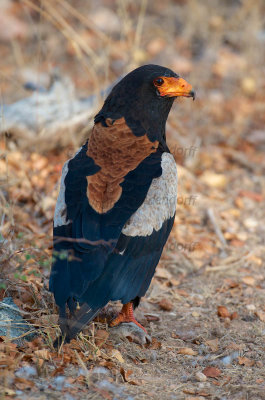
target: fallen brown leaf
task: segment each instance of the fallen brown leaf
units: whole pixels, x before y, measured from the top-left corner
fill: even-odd
[[[185,397],[186,400],[201,400],[201,397],[209,397],[210,395],[209,393],[202,391],[198,391],[193,389],[187,388],[188,389],[183,389],[183,393],[188,394],[195,395],[193,396]]]
[[[207,367],[202,371],[205,376],[206,374],[206,376],[211,378],[215,378],[219,377],[221,373],[220,369],[219,369],[215,367],[209,366]]]
[[[213,172],[209,171],[205,171],[200,177],[201,181],[211,187],[220,188],[222,188],[226,186],[227,182],[227,176],[222,174],[217,174]]]
[[[51,374],[52,377],[59,375],[63,375],[64,373],[64,368],[65,370],[64,366],[60,365],[62,366],[60,366],[54,370]]]
[[[244,190],[241,190],[239,193],[240,196],[245,197],[246,197],[253,200],[257,202],[262,202],[264,200],[264,196],[263,198],[262,194],[255,192],[248,191]]]
[[[189,297],[190,296],[189,293],[188,293],[183,289],[177,289],[176,292],[178,295],[185,297]]]
[[[197,371],[195,375],[196,380],[199,382],[205,382],[207,379],[206,375],[204,375],[201,371]]]
[[[50,358],[50,354],[48,350],[46,349],[42,349],[40,350],[36,350],[34,353],[37,357],[42,358],[44,360],[49,360]]]
[[[198,353],[199,352],[192,350],[194,349],[187,347],[185,347],[180,349],[176,352],[179,354],[186,355],[197,355]]]
[[[216,386],[220,386],[220,382],[216,381],[211,382]]]
[[[129,379],[133,372],[134,371],[130,370],[125,371],[125,370],[122,366],[120,369],[120,372],[125,382],[126,382],[132,385],[138,386],[143,384],[143,381],[141,380],[133,379]]]
[[[95,342],[98,347],[100,347],[105,343],[109,336],[109,334],[106,330],[100,329],[99,328],[96,332],[95,338]]]
[[[20,390],[24,390],[29,389],[35,386],[34,382],[24,378],[19,377],[15,377],[14,383],[15,383],[16,388],[18,388]]]
[[[160,319],[158,315],[150,314],[145,314],[145,317],[148,322],[155,321],[159,321]]]
[[[256,280],[251,276],[246,276],[242,278],[242,280],[246,285],[253,286],[256,284]]]
[[[218,349],[218,338],[215,339],[206,341],[205,343],[210,347],[212,352],[216,352]]]
[[[0,391],[3,395],[4,397],[4,395],[8,396],[12,396],[12,398],[15,394],[16,396],[16,392],[13,390],[9,388],[2,386],[0,386]]]
[[[183,392],[186,394],[196,394],[196,391],[193,389],[186,388],[182,390],[184,391]]]
[[[104,367],[110,370],[115,369],[116,367],[115,363],[111,361],[105,360],[101,360],[103,361],[100,361],[99,365]]]
[[[164,268],[157,268],[155,275],[157,278],[168,279],[170,280],[172,276],[172,275],[169,271]]]
[[[253,366],[255,363],[255,361],[250,359],[246,357],[238,357],[238,363],[241,365],[249,366]]]
[[[152,338],[152,342],[149,344],[150,343],[145,344],[145,347],[149,349],[156,350],[161,348],[162,347],[161,342],[159,342],[156,338]]]
[[[239,317],[238,313],[237,312],[233,312],[232,314],[231,312],[230,319],[232,320],[240,318]]]
[[[209,397],[210,395],[211,394],[203,391],[200,391],[199,390],[198,395],[204,397]]]
[[[257,311],[256,310],[255,315],[257,315],[258,318],[263,322],[265,322],[265,312],[260,310],[261,311]]]
[[[239,286],[239,283],[230,279],[225,279],[225,283],[229,286],[227,287],[232,289],[235,288]]]
[[[230,314],[228,310],[225,306],[218,306],[217,311],[218,316],[224,318],[229,318],[230,316]]]
[[[116,358],[120,363],[124,363],[124,360],[120,352],[118,351],[120,350],[114,349],[113,349],[110,355],[111,355],[112,358]]]
[[[245,242],[241,240],[237,239],[233,239],[230,241],[230,245],[234,247],[243,247],[245,244]]]
[[[108,391],[100,388],[94,387],[94,391],[98,393],[100,394],[98,395],[102,396],[100,397],[106,400],[112,400],[113,397],[112,396]]]
[[[159,303],[160,308],[163,310],[168,311],[172,311],[173,307],[173,305],[171,301],[165,298],[163,298]]]
[[[120,369],[120,372],[125,382],[127,382],[129,378],[129,377],[133,372],[134,371],[130,370],[125,371],[125,370],[122,366]]]

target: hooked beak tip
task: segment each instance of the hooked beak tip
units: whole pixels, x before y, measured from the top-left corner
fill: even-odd
[[[196,92],[193,90],[192,89],[189,93],[190,97],[191,97],[193,98],[193,102],[195,100],[196,96]]]

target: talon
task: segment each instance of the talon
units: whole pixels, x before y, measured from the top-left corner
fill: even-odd
[[[109,325],[112,327],[114,327],[122,323],[128,323],[132,322],[133,323],[143,330],[146,334],[147,332],[147,330],[135,319],[133,311],[133,304],[134,303],[130,302],[124,305],[123,305],[122,309],[119,313],[117,317],[111,321]]]

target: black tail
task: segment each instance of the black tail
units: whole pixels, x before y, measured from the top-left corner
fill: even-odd
[[[69,341],[75,337],[83,328],[86,325],[94,319],[97,315],[101,309],[102,308],[93,309],[92,310],[88,304],[84,303],[77,312],[76,312],[74,317],[69,320],[68,327],[68,333],[67,333],[66,337]]]
[[[62,334],[56,339],[54,343],[54,347],[58,348],[63,342],[68,343],[90,322],[94,319],[101,309],[102,308],[91,309],[88,304],[84,303],[81,306],[74,314],[69,320],[66,315],[65,310],[60,309],[59,319],[59,323],[61,330]]]

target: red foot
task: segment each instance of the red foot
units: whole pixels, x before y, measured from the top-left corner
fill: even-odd
[[[121,311],[115,319],[111,321],[110,326],[113,327],[118,325],[121,323],[128,323],[132,322],[147,333],[146,329],[135,319],[133,311],[133,304],[131,301],[123,306]]]

